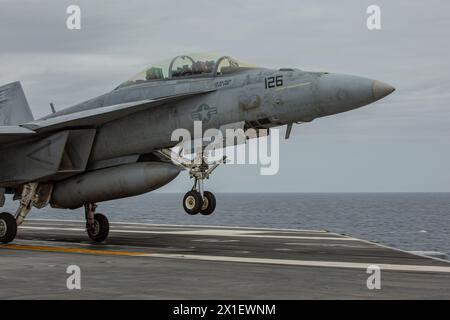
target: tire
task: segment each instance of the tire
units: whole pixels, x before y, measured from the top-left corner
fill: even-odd
[[[199,192],[195,191],[190,191],[185,194],[185,195],[183,199],[183,207],[186,212],[190,215],[194,215],[200,212],[201,209],[203,205],[203,201],[202,197]]]
[[[8,243],[14,240],[17,234],[17,225],[15,217],[13,215],[3,212],[5,213],[0,213],[0,242],[3,243]]]
[[[94,231],[89,228],[87,230],[88,235],[91,240],[97,242],[102,242],[106,240],[109,234],[109,222],[106,216],[100,213],[96,213],[94,216]]]
[[[203,215],[209,215],[213,213],[216,207],[216,199],[213,193],[209,192],[210,191],[205,191],[204,194],[204,202],[200,212]]]

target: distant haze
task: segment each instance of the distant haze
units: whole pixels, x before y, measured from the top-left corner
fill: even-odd
[[[104,93],[153,62],[183,53],[204,51],[222,53],[259,65],[269,67],[297,67],[302,69],[353,74],[381,80],[398,88],[394,94],[370,106],[347,113],[316,120],[311,123],[295,126],[290,140],[281,142],[281,157],[280,172],[274,176],[260,176],[258,166],[226,166],[219,168],[207,184],[208,188],[217,192],[419,192],[450,191],[450,1],[275,1],[196,1],[126,1],[0,0],[0,84],[21,80],[36,119],[50,112],[49,102],[54,102],[57,110]],[[371,3],[381,6],[382,30],[370,32],[366,27],[366,9]],[[73,3],[82,8],[81,31],[69,31],[66,27],[66,8]],[[177,180],[162,190],[184,192],[191,186],[186,173],[182,173]]]

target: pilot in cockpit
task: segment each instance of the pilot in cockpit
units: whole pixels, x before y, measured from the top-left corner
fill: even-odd
[[[201,74],[209,72],[206,64],[204,61],[196,61],[198,62],[194,62],[192,66],[193,72],[193,74]]]
[[[150,80],[163,79],[163,73],[161,68],[152,67],[146,71],[146,80]]]

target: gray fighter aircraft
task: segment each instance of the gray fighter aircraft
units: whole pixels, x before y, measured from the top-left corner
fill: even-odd
[[[194,187],[184,196],[183,206],[187,213],[209,215],[215,210],[216,201],[213,193],[203,190],[203,182],[221,162],[207,162],[171,161],[171,149],[178,143],[171,140],[171,133],[179,127],[193,131],[194,121],[202,121],[204,130],[229,126],[242,129],[255,128],[268,130],[273,127],[287,125],[286,138],[288,138],[293,124],[348,111],[377,101],[394,91],[393,86],[374,80],[355,76],[322,72],[310,72],[288,68],[275,70],[248,65],[228,56],[182,55],[150,67],[108,93],[34,121],[20,83],[16,82],[0,87],[0,206],[4,206],[5,194],[13,194],[19,205],[15,215],[0,213],[0,242],[9,243],[15,238],[18,226],[23,222],[32,207],[43,208],[49,204],[56,208],[74,209],[84,206],[87,232],[92,241],[100,242],[108,238],[109,222],[105,216],[96,212],[96,203],[142,194],[159,188],[170,182],[185,168],[194,180]]]

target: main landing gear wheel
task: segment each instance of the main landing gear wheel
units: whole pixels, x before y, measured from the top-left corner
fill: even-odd
[[[87,232],[90,239],[96,242],[101,242],[106,240],[109,234],[109,222],[107,218],[107,217],[100,213],[96,213],[94,216],[94,222],[93,226],[89,227],[88,225],[87,230]]]
[[[0,242],[4,243],[8,243],[14,240],[16,236],[17,232],[17,223],[15,218],[13,215],[3,212],[5,213],[0,213]]]
[[[204,191],[203,196],[203,205],[200,211],[201,214],[204,215],[209,215],[213,213],[216,207],[216,199],[213,193],[212,193],[208,191]]]
[[[198,192],[193,190],[186,193],[183,199],[183,207],[186,212],[191,215],[195,215],[195,214],[199,213],[202,208],[203,204],[203,200],[201,194]]]

